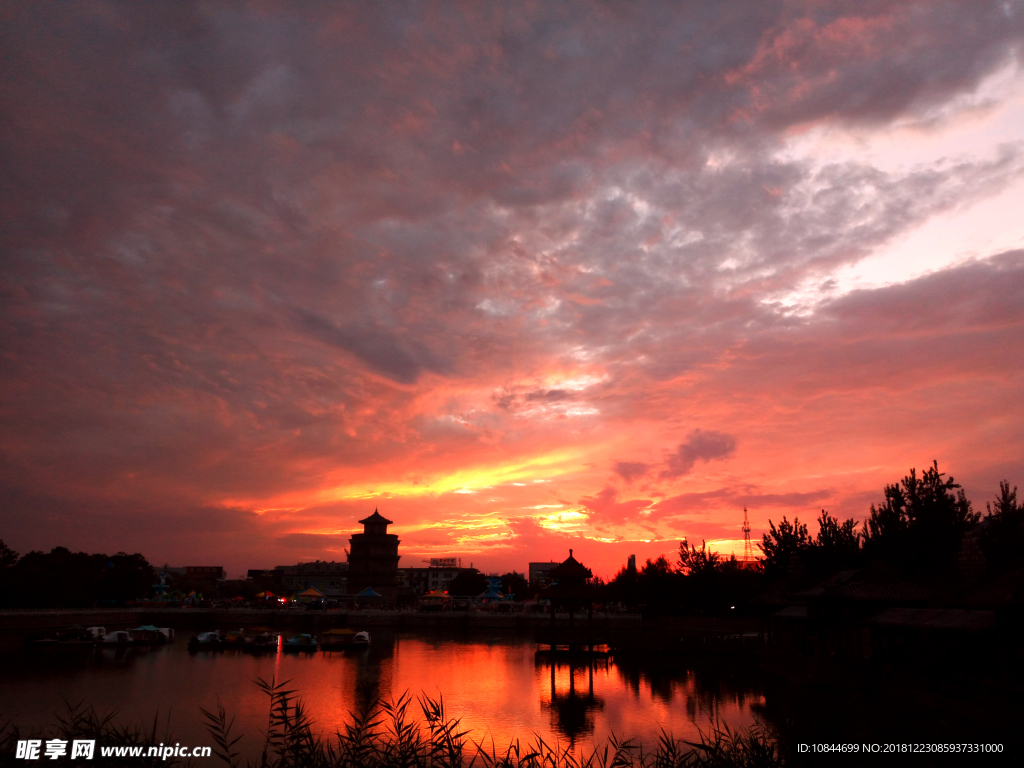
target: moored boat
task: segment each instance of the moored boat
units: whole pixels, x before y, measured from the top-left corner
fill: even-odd
[[[366,647],[369,643],[369,633],[364,631],[357,632],[348,628],[335,628],[321,633],[319,639],[321,651],[340,651]]]
[[[298,634],[284,641],[282,645],[282,650],[294,652],[317,652],[319,643],[311,634]]]
[[[103,635],[97,642],[101,645],[115,645],[122,646],[134,644],[134,639],[128,630],[117,630]]]
[[[243,649],[248,652],[261,653],[276,653],[279,649],[281,637],[280,633],[265,627],[258,627],[253,630],[254,634],[246,639]]]
[[[221,648],[221,637],[219,631],[215,630],[214,631],[201,633],[191,638],[188,643],[188,651],[193,652],[204,650],[217,650]]]
[[[245,646],[247,639],[245,629],[241,628],[235,631],[227,631],[221,638],[221,644],[223,649],[240,649]]]
[[[99,638],[107,633],[104,627],[84,627],[80,624],[51,631],[44,634],[31,637],[25,642],[28,646],[36,648],[69,647],[91,646],[97,643]]]
[[[159,628],[153,625],[143,625],[129,630],[132,634],[135,645],[163,645],[173,642],[174,638],[174,630],[171,628]]]

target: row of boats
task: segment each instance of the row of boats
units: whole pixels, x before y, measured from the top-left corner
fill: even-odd
[[[144,625],[130,629],[108,632],[105,627],[99,626],[84,627],[77,625],[56,630],[44,636],[30,639],[28,645],[36,647],[110,645],[118,646],[139,645],[161,645],[175,642],[175,632],[173,628]]]
[[[257,653],[278,651],[307,652],[342,650],[365,648],[370,642],[369,632],[338,628],[325,631],[316,636],[304,632],[284,639],[281,633],[265,626],[253,629],[222,632],[218,630],[201,633],[188,640],[188,648],[191,652],[234,649]],[[175,642],[175,632],[173,628],[143,625],[135,628],[109,632],[102,626],[76,626],[59,629],[42,636],[29,639],[27,645],[34,647],[98,646],[121,647],[163,645]]]
[[[284,651],[313,653],[319,650],[328,651],[366,648],[370,642],[369,632],[363,631],[358,632],[345,628],[338,628],[325,631],[316,636],[306,633],[297,634],[285,639],[280,633],[268,628],[256,628],[248,633],[243,629],[222,633],[218,630],[202,633],[189,639],[188,649],[193,652],[212,650],[228,650],[233,649],[256,653]]]

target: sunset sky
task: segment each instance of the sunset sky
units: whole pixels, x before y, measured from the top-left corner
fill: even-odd
[[[232,577],[249,568],[344,557],[347,537],[374,508],[395,522],[405,566],[432,556],[456,556],[486,571],[524,570],[530,560],[564,559],[569,547],[599,575],[611,576],[627,559],[675,552],[681,537],[742,554],[744,506],[757,541],[771,518],[864,517],[886,484],[938,460],[982,511],[1003,479],[1024,483],[1024,0],[719,2],[711,3],[3,3],[0,7],[0,371],[0,537],[16,550],[141,551],[152,563],[225,565]]]

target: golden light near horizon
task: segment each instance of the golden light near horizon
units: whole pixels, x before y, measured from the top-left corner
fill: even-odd
[[[511,484],[521,485],[551,482],[555,478],[573,471],[573,460],[580,455],[578,451],[563,450],[501,465],[462,470],[422,480],[374,483],[372,488],[354,483],[324,488],[306,493],[280,497],[271,501],[274,507],[260,507],[261,512],[284,510],[295,510],[342,501],[355,501],[448,494],[467,494]],[[251,506],[254,501],[246,499],[230,499],[223,502],[226,507]]]

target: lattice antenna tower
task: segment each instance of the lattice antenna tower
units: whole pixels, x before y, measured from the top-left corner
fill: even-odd
[[[744,519],[742,528],[744,535],[744,559],[747,561],[751,561],[754,559],[750,537],[750,532],[751,530],[749,522],[747,510],[745,506],[744,511]]]

